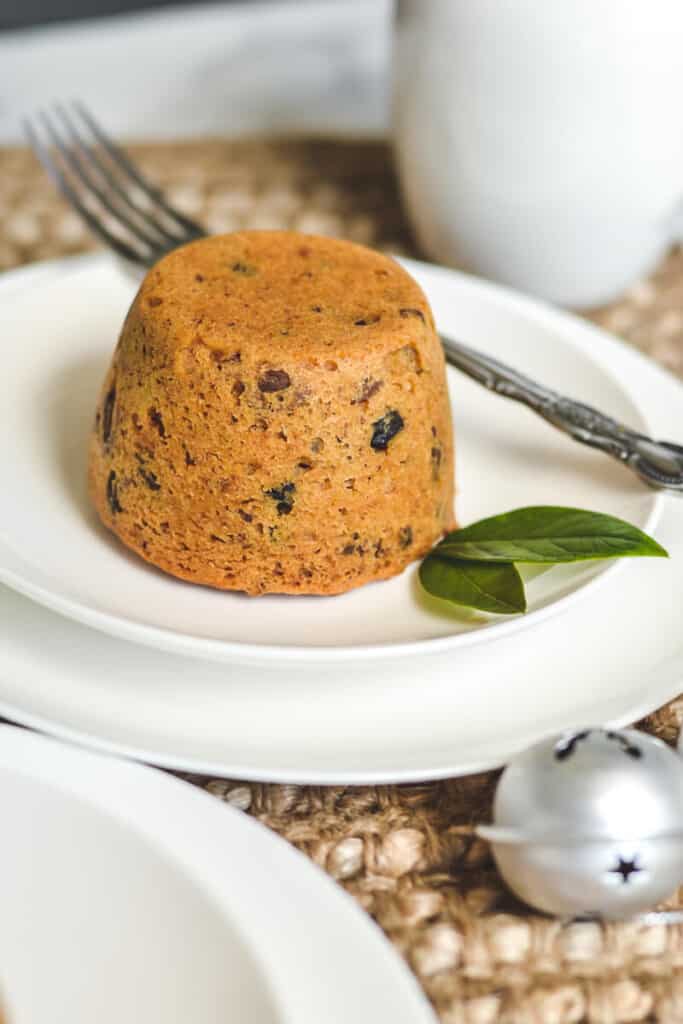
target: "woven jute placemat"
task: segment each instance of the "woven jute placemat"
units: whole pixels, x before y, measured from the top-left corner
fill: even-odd
[[[192,777],[190,781],[251,814],[290,841],[342,884],[378,922],[417,976],[444,1024],[624,1024],[638,1021],[683,1022],[683,926],[577,923],[569,925],[537,915],[515,902],[501,884],[485,844],[473,836],[473,825],[489,819],[496,774],[488,773],[464,779],[417,785],[346,788],[257,785],[231,780]],[[272,142],[203,141],[130,147],[152,178],[164,187],[172,201],[216,232],[248,227],[280,227],[345,237],[394,252],[419,256],[401,208],[388,149],[384,144],[311,140]],[[93,247],[79,220],[61,202],[29,153],[22,149],[0,149],[0,270]],[[593,320],[627,340],[683,377],[683,254],[675,250],[649,279],[639,282],[615,304],[591,314]],[[683,719],[683,697],[648,718],[642,726],[673,743]],[[670,906],[683,906],[683,890]]]

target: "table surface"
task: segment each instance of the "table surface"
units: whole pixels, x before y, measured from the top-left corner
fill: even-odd
[[[683,926],[579,923],[568,925],[536,915],[516,903],[501,885],[486,845],[474,836],[473,824],[488,819],[496,774],[488,773],[466,779],[397,787],[328,788],[247,784],[239,780],[189,778],[219,798],[244,809],[289,840],[341,883],[375,918],[418,977],[444,1024],[612,1022],[683,1020]],[[301,139],[297,141],[156,143],[134,147],[134,155],[187,213],[203,219],[212,231],[226,231],[242,227],[285,227],[346,237],[385,249],[419,256],[402,213],[387,146],[383,142]],[[30,154],[22,149],[0,148],[0,270],[93,247],[81,224],[55,194]],[[591,317],[683,376],[683,255],[675,250],[648,280],[638,282],[621,300]],[[683,699],[678,699],[643,724],[668,742],[674,742],[683,716]],[[675,898],[670,906],[683,906],[683,899]]]

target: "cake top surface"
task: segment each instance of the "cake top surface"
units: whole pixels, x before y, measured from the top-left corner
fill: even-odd
[[[423,291],[405,270],[390,257],[351,242],[284,231],[247,231],[202,239],[171,252],[152,268],[142,284],[136,303],[140,313],[166,335],[170,345],[180,348],[199,342],[227,354],[248,335],[268,343],[274,355],[330,355],[350,358],[395,346],[397,335],[408,340],[427,329],[433,330],[433,319]]]

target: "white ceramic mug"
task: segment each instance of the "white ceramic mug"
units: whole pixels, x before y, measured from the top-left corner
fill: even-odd
[[[430,258],[457,265],[561,304],[584,307],[608,301],[654,265],[680,230],[683,189],[683,3],[679,0],[398,0],[394,54],[394,135],[399,175],[406,204],[421,244]]]

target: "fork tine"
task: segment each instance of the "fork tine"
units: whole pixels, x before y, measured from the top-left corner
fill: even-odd
[[[201,226],[191,219],[186,217],[167,203],[162,192],[145,178],[123,150],[109,138],[93,116],[80,101],[74,101],[73,106],[97,140],[115,164],[151,199],[170,217],[188,233],[195,237],[202,237],[205,233]]]
[[[170,245],[175,246],[187,240],[187,232],[178,233],[169,230],[153,213],[136,202],[134,198],[121,184],[106,162],[98,155],[96,146],[85,137],[67,109],[58,104],[54,110],[60,119],[71,142],[76,148],[83,162],[94,169],[97,175],[104,180],[111,191],[134,217],[152,230],[153,234],[152,238],[155,244],[162,243],[166,249]],[[164,219],[168,221],[167,215]]]
[[[94,234],[121,256],[133,263],[149,265],[154,261],[144,254],[110,231],[94,213],[85,205],[79,193],[73,186],[52,157],[48,149],[41,140],[31,121],[27,117],[23,122],[23,127],[32,148],[46,172],[57,188],[83,219]]]
[[[99,186],[72,147],[65,142],[48,114],[44,112],[39,115],[44,129],[53,145],[59,153],[64,163],[85,190],[95,196],[104,209],[115,218],[130,232],[149,248],[159,252],[161,238],[159,232],[152,234],[129,217],[111,197],[108,193]]]

